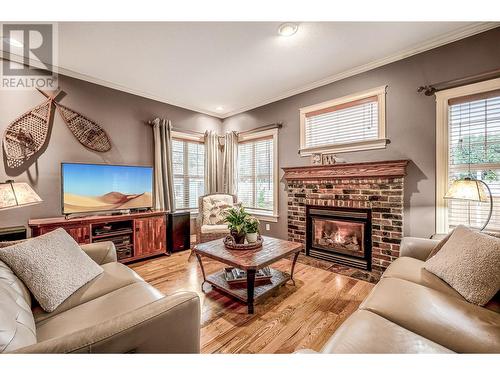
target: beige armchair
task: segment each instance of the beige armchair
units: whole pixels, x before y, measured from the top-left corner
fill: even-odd
[[[224,237],[229,234],[229,230],[227,226],[224,222],[223,211],[236,204],[237,200],[235,195],[223,193],[215,193],[199,197],[199,211],[196,226],[196,239],[197,243],[201,243],[206,242]]]

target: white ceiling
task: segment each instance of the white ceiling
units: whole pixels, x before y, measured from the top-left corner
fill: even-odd
[[[476,33],[497,26],[492,24],[464,22],[449,23],[443,22],[400,23],[310,22],[300,23],[298,32],[290,37],[280,37],[277,32],[279,22],[228,23],[220,22],[203,23],[171,22],[145,23],[59,23],[59,72],[107,86],[223,118],[336,80]],[[221,105],[224,110],[216,110]]]

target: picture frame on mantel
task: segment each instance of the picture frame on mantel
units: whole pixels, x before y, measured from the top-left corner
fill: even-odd
[[[313,153],[311,156],[311,165],[321,165],[323,164],[323,160],[322,155],[321,153]]]
[[[340,163],[346,163],[346,160],[342,158],[339,158],[335,155],[337,154],[322,154],[322,165],[332,165]]]

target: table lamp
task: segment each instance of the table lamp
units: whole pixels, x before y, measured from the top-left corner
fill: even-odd
[[[17,183],[12,180],[9,180],[3,183],[0,183],[0,210],[5,209],[17,208],[40,203],[43,201],[31,187],[29,184],[22,182]]]
[[[486,227],[491,219],[493,207],[493,200],[490,188],[485,182],[468,177],[466,178],[453,181],[444,198],[478,202],[490,202],[490,207],[488,216],[486,221],[479,231],[483,231]]]

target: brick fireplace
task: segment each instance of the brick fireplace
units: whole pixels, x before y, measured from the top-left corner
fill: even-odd
[[[393,260],[399,256],[400,243],[402,236],[403,216],[404,179],[408,160],[357,163],[345,163],[326,166],[312,166],[283,168],[287,184],[288,200],[288,240],[303,243],[306,254],[312,257],[370,271],[376,274],[381,274]]]

